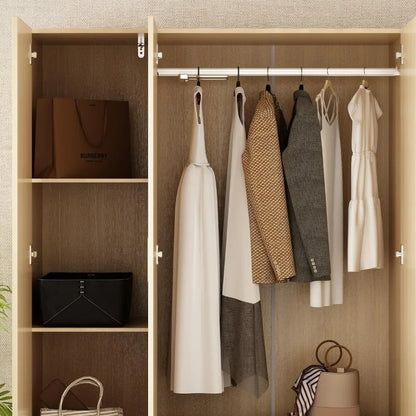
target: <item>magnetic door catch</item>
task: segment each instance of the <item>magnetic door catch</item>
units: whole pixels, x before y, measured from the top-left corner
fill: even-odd
[[[159,247],[160,246],[156,245],[156,248],[154,253],[156,261],[156,265],[160,264],[159,263],[159,259],[163,257],[163,252],[161,251],[159,251]]]
[[[32,44],[30,44],[29,49],[29,64],[32,65],[33,59],[36,59],[37,57],[37,53],[36,51],[32,51]]]
[[[400,258],[400,264],[403,265],[404,263],[404,247],[403,243],[400,247],[400,251],[396,251],[395,253],[395,257],[398,258]]]
[[[31,244],[29,247],[29,264],[32,265],[34,257],[35,258],[37,258],[38,254],[37,251],[33,250],[33,248]]]

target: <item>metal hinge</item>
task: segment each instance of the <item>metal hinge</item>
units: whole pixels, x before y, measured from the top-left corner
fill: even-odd
[[[144,33],[139,33],[138,36],[137,46],[138,50],[138,57],[140,58],[144,58],[145,56],[145,37]]]
[[[36,51],[32,51],[32,44],[30,44],[29,47],[29,64],[32,65],[32,61],[37,58],[37,53]]]
[[[30,245],[29,248],[29,264],[32,265],[34,257],[35,258],[37,258],[38,253],[36,252],[38,251],[33,250],[32,245]]]
[[[158,52],[155,53],[155,60],[156,64],[158,64],[160,59],[164,58],[163,57],[163,53],[158,51]]]
[[[403,48],[403,44],[399,45],[401,46],[400,51],[396,52],[395,56],[396,58],[396,60],[400,60],[401,65],[405,64],[404,63],[404,57]]]
[[[395,253],[395,257],[398,258],[400,258],[400,264],[403,265],[404,263],[404,247],[403,243],[400,247],[400,251],[396,251]]]
[[[160,264],[159,263],[159,259],[163,257],[163,252],[161,251],[159,251],[159,247],[160,246],[156,245],[154,254],[156,261],[156,265]]]

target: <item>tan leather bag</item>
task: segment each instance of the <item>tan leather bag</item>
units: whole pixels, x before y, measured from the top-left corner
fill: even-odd
[[[359,374],[358,370],[351,368],[352,360],[351,352],[344,346],[332,340],[328,340],[323,342],[317,347],[316,356],[319,363],[327,368],[328,372],[321,373],[319,380],[313,405],[308,414],[310,416],[360,416],[359,397]],[[324,362],[319,359],[319,348],[324,344],[330,342],[335,344],[326,350]],[[332,363],[328,362],[329,352],[334,349],[338,349],[340,353],[338,359]],[[344,368],[338,365],[343,356],[342,351],[346,352],[349,358],[347,365]]]

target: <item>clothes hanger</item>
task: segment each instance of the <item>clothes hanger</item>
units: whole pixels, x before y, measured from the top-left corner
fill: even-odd
[[[322,89],[324,92],[329,89],[331,91],[332,95],[336,96],[336,94],[333,88],[332,83],[329,77],[329,67],[327,67],[327,77],[325,81],[323,89]],[[318,102],[320,98],[321,94],[318,94],[316,97],[316,102]]]
[[[267,67],[267,80],[266,89],[265,87],[266,91],[269,91],[267,92],[271,93],[271,87],[269,81],[270,83],[269,71],[269,67]]]
[[[241,83],[240,85],[240,68],[238,65],[237,70],[237,78],[236,87],[240,87]]]
[[[200,68],[198,65],[197,74],[197,86],[200,86]],[[198,105],[200,105],[201,101],[201,94],[198,92],[196,95],[196,100]]]
[[[301,77],[300,81],[299,90],[304,90],[303,81],[303,67],[301,67]]]
[[[237,95],[237,101],[238,115],[240,119],[241,122],[243,122],[242,115],[243,95],[240,91]],[[240,68],[238,65],[237,70],[237,77],[236,88],[240,87],[241,86],[240,79]]]
[[[364,77],[362,81],[362,85],[363,85],[365,89],[368,89],[368,85],[369,86],[367,81],[366,78],[366,74],[365,72],[366,68],[364,67],[363,69],[364,73]]]

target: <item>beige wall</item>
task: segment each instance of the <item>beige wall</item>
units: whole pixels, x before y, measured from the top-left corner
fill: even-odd
[[[11,16],[18,16],[32,27],[139,27],[145,25],[147,15],[154,15],[159,27],[387,27],[401,27],[416,15],[416,0],[276,0],[272,1],[260,0],[253,1],[223,0],[159,0],[36,0],[0,0],[0,126],[0,227],[0,283],[11,284],[11,117],[10,109],[11,105]],[[0,336],[0,384],[4,381],[11,386],[11,336],[10,332]]]

